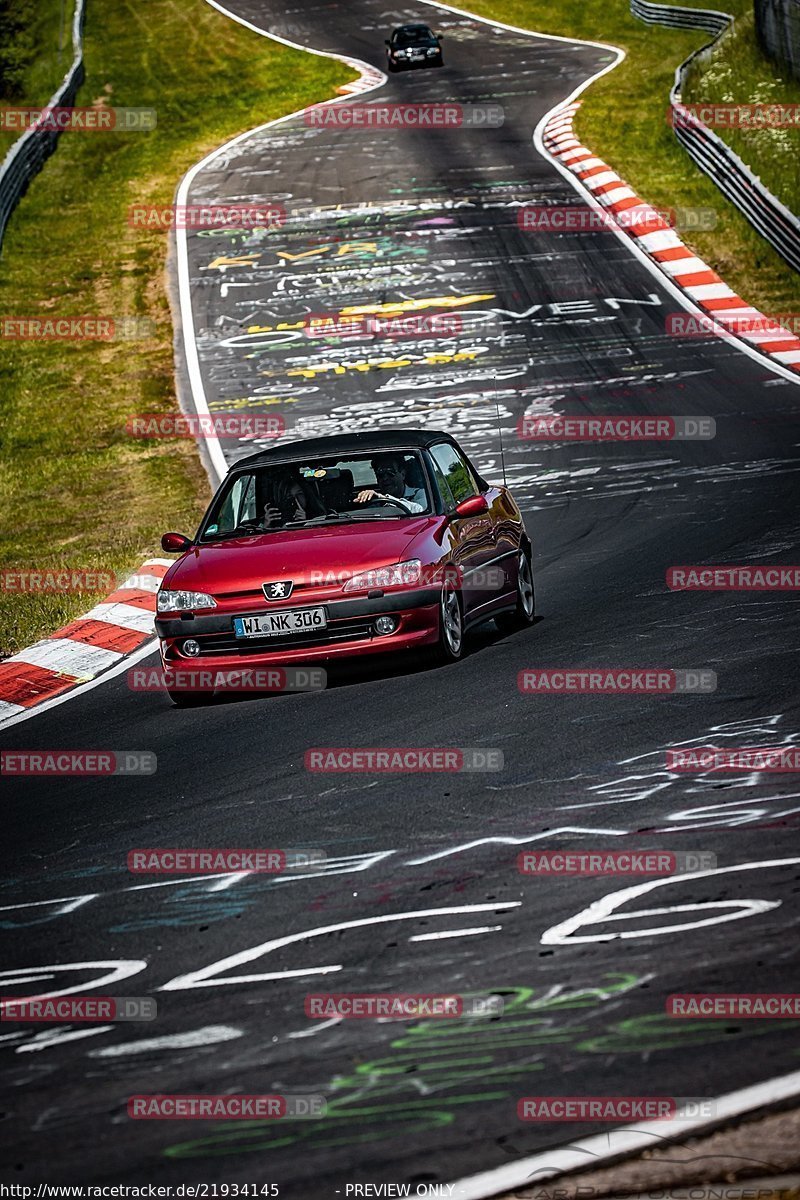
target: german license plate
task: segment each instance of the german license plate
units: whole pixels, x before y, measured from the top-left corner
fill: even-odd
[[[324,607],[293,610],[287,610],[255,616],[234,618],[234,628],[237,638],[260,637],[298,634],[323,629],[327,626],[327,616]]]

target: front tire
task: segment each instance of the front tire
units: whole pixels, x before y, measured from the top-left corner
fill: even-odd
[[[464,633],[463,614],[459,592],[452,580],[447,577],[443,582],[439,606],[439,636],[437,648],[438,662],[447,663],[458,661],[463,655]]]
[[[511,632],[533,625],[535,618],[535,597],[530,548],[522,548],[519,552],[517,563],[517,575],[516,606],[513,612],[499,614],[495,619],[500,631]]]

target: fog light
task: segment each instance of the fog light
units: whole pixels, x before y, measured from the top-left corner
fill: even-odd
[[[393,633],[398,626],[398,618],[391,616],[381,616],[375,620],[374,625],[375,632],[380,635],[385,635]]]
[[[200,645],[196,640],[190,639],[182,642],[182,652],[187,656],[193,657],[200,654]]]

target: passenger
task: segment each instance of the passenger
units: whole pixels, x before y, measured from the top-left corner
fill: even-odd
[[[326,515],[326,509],[316,492],[306,481],[299,476],[298,467],[289,467],[270,471],[266,487],[267,501],[263,511],[262,528],[267,529],[279,528],[290,522],[307,520]]]

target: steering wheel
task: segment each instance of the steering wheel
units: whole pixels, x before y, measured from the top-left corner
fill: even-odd
[[[406,505],[403,499],[398,497],[384,498],[377,497],[366,501],[357,507],[371,507],[381,505],[395,505],[401,508],[404,513],[410,515],[411,511]]]

